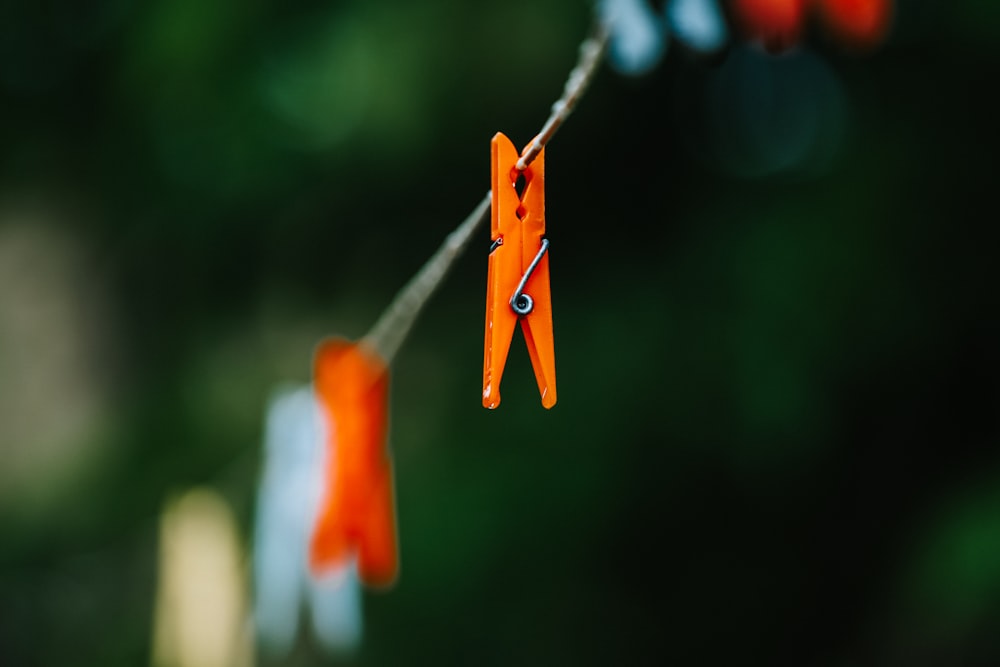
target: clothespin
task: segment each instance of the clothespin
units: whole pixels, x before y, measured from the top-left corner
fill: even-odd
[[[307,554],[321,500],[330,497],[328,474],[330,437],[327,423],[312,385],[284,388],[274,394],[267,407],[262,473],[258,489],[253,543],[254,607],[254,628],[256,637],[272,659],[287,657],[295,645],[308,607],[313,634],[323,648],[332,653],[350,652],[359,646],[363,630],[361,587],[351,558],[340,567],[328,566],[318,575],[309,572]]]
[[[498,133],[492,138],[492,176],[491,243],[489,259],[484,355],[483,406],[492,409],[500,404],[500,384],[516,323],[520,321],[543,406],[550,409],[556,402],[555,368],[549,266],[547,251],[549,243],[545,236],[544,199],[544,149],[522,170],[517,169],[518,151],[505,135]],[[518,181],[523,178],[523,188],[519,192]]]
[[[388,368],[380,356],[364,342],[354,343],[341,339],[328,339],[319,346],[316,354],[314,380],[316,393],[327,421],[327,443],[329,454],[327,462],[325,493],[310,546],[310,565],[315,573],[345,566],[356,556],[359,579],[369,586],[388,587],[396,580],[398,565],[395,508],[391,459],[387,448]]]

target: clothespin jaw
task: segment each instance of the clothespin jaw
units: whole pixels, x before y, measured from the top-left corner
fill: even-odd
[[[500,384],[516,323],[520,321],[543,406],[550,409],[556,402],[555,368],[549,269],[544,212],[544,150],[521,172],[516,167],[519,155],[509,138],[498,132],[491,143],[492,181],[491,242],[489,259],[485,332],[483,384],[483,406],[492,409],[500,404]],[[518,181],[524,179],[523,190],[518,194]]]
[[[325,417],[327,458],[323,499],[310,546],[310,565],[314,572],[345,566],[356,556],[359,579],[369,586],[388,587],[395,581],[398,571],[398,560],[392,464],[387,447],[388,417],[388,369],[378,354],[363,343],[354,343],[341,339],[328,339],[321,343],[316,353],[314,373],[315,390]]]

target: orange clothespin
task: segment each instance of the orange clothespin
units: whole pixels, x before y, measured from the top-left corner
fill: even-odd
[[[314,572],[345,566],[356,556],[359,579],[369,586],[385,587],[394,583],[398,570],[398,561],[392,467],[387,445],[388,368],[378,354],[364,343],[351,343],[342,339],[330,339],[323,342],[316,353],[314,382],[316,393],[326,418],[327,459],[323,499],[310,546],[310,564]]]
[[[516,323],[520,321],[543,405],[550,409],[556,402],[555,368],[549,267],[544,212],[544,150],[521,172],[516,166],[519,155],[511,141],[500,132],[492,138],[492,178],[491,245],[489,258],[483,377],[483,406],[492,409],[500,404],[500,384]],[[523,190],[518,194],[518,181],[523,178]]]

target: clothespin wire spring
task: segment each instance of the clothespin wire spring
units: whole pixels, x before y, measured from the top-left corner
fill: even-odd
[[[524,316],[528,314],[533,310],[534,302],[531,296],[524,293],[526,284],[544,255],[547,251],[549,244],[548,239],[544,238],[541,241],[541,247],[522,277],[510,300],[510,305],[513,311],[520,316]]]

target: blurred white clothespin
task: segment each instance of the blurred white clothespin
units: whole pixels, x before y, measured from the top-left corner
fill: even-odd
[[[639,76],[655,68],[666,52],[671,34],[690,49],[704,54],[722,50],[728,39],[728,28],[717,0],[667,0],[664,16],[660,16],[646,0],[599,0],[598,16],[609,32],[609,60],[612,66],[623,74]]]
[[[322,494],[323,474],[326,464],[323,444],[327,427],[311,386],[276,391],[267,408],[263,473],[259,488],[254,541],[254,618],[257,636],[262,648],[275,655],[288,653],[296,642],[303,607],[309,604],[314,634],[323,647],[331,651],[347,651],[358,647],[362,635],[361,592],[353,564],[315,579],[308,569],[308,547]]]

